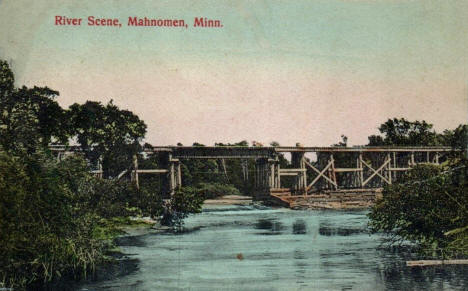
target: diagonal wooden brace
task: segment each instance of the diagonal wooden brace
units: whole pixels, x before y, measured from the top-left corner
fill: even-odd
[[[337,187],[337,184],[332,180],[328,177],[324,175],[324,174],[329,167],[333,164],[333,161],[330,161],[325,168],[321,171],[320,171],[311,164],[309,162],[305,161],[305,164],[318,173],[318,177],[317,175],[314,180],[307,186],[307,191],[311,187],[322,177],[329,181],[331,183],[336,187]]]
[[[386,161],[376,170],[373,168],[368,164],[361,159],[361,162],[371,170],[374,172],[362,183],[362,186],[364,186],[376,175],[377,175],[388,184],[391,184],[389,180],[379,173],[391,160],[390,159],[386,159]]]

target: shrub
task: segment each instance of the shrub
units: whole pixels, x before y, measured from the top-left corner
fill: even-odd
[[[241,195],[240,191],[232,185],[228,184],[214,183],[201,183],[197,185],[196,191],[205,199],[211,199],[219,197],[226,195]]]
[[[369,225],[373,232],[381,231],[390,236],[393,243],[409,240],[416,243],[425,254],[441,256],[453,256],[468,255],[467,238],[468,213],[467,209],[468,201],[468,181],[467,162],[460,161],[448,169],[440,166],[430,165],[419,165],[410,170],[403,180],[398,183],[385,187],[383,194],[383,199],[376,204],[369,215],[370,221]]]
[[[149,215],[154,217],[162,213],[160,199],[153,199],[155,194],[139,191],[131,184],[99,179],[90,174],[86,163],[82,158],[75,156],[66,159],[58,163],[45,154],[40,152],[24,157],[16,157],[0,152],[0,216],[0,281],[11,287],[31,286],[48,282],[65,275],[77,278],[86,275],[96,264],[104,259],[104,252],[108,243],[103,240],[110,237],[105,233],[110,231],[107,220],[120,216],[139,215]]]
[[[197,213],[201,212],[201,209],[204,199],[196,189],[192,187],[182,187],[181,189],[177,190],[171,198],[166,204],[164,208],[164,213],[161,222],[162,225],[171,226],[175,226],[176,230],[180,230],[183,224],[183,219],[187,217],[189,213]]]
[[[79,212],[71,184],[59,174],[59,168],[48,161],[44,155],[36,154],[26,158],[12,157],[0,152],[0,210],[0,275],[0,280],[10,287],[19,287],[29,285],[40,281],[47,282],[66,273],[76,277],[83,275],[102,259],[102,242],[93,238],[93,232],[97,226],[98,216],[91,212],[85,213]],[[73,168],[68,168],[71,173],[82,173]]]

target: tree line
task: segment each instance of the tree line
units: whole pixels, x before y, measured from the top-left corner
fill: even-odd
[[[390,119],[379,127],[380,135],[369,136],[369,145],[412,146],[432,146],[439,145],[450,146],[455,150],[442,165],[426,164],[421,164],[414,167],[397,182],[384,187],[382,200],[378,201],[369,214],[370,221],[369,225],[372,232],[382,232],[386,234],[390,245],[399,245],[411,241],[422,256],[432,258],[449,258],[458,257],[465,258],[468,254],[468,163],[467,156],[468,134],[468,126],[464,124],[460,125],[453,130],[444,130],[441,134],[434,131],[431,124],[421,121],[412,122],[403,119]]]
[[[132,156],[141,152],[141,143],[146,131],[146,124],[130,111],[118,108],[112,101],[104,105],[98,102],[88,101],[83,104],[74,104],[65,109],[57,103],[58,92],[46,87],[15,87],[14,75],[7,62],[0,60],[0,287],[38,289],[61,279],[78,279],[93,271],[97,265],[112,261],[108,254],[113,245],[113,237],[119,233],[118,224],[130,223],[129,216],[149,216],[157,219],[167,208],[156,189],[147,188],[137,189],[130,181],[112,179],[122,170],[128,168],[132,161]],[[202,199],[180,192],[167,203],[177,214],[169,223],[191,212],[199,211]],[[78,144],[82,150],[80,154],[69,156],[59,160],[48,147],[53,144]],[[103,179],[97,177],[90,172],[99,161],[103,166]]]
[[[116,234],[115,222],[129,216],[149,216],[158,219],[162,214],[167,224],[179,224],[188,213],[200,211],[202,200],[228,194],[250,194],[253,190],[254,160],[187,160],[182,163],[182,179],[184,186],[170,201],[162,202],[160,176],[148,176],[142,179],[138,190],[130,181],[113,179],[122,171],[131,167],[133,155],[138,156],[140,168],[158,168],[159,160],[157,155],[144,155],[142,143],[147,129],[146,124],[130,111],[118,108],[112,101],[106,104],[91,101],[62,108],[57,102],[58,92],[46,87],[15,87],[14,75],[7,62],[0,61],[0,286],[36,288],[59,278],[81,278],[94,269],[96,265],[110,260],[107,252],[112,245],[112,237]],[[392,236],[418,242],[423,249],[466,252],[467,214],[467,180],[466,159],[461,155],[455,155],[443,166],[416,166],[402,182],[386,187],[383,199],[372,210],[370,215],[372,231],[382,231]],[[393,118],[378,127],[380,134],[370,136],[368,146],[409,146],[448,145],[466,152],[467,138],[467,124],[437,134],[430,123]],[[83,154],[74,155],[58,161],[48,147],[52,144],[78,144]],[[98,163],[102,165],[104,180],[97,177],[89,172]],[[247,140],[232,144],[216,143],[217,146],[249,146]],[[281,168],[290,167],[290,162],[280,154]],[[344,136],[335,146],[346,146],[348,139]],[[346,163],[345,157],[335,157]],[[420,181],[415,184],[408,183],[413,180]],[[194,146],[204,146],[195,141]],[[284,181],[286,187],[291,181]],[[273,141],[272,146],[280,145]]]

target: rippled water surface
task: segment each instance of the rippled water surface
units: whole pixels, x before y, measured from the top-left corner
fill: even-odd
[[[298,211],[249,206],[206,206],[203,213],[188,217],[185,225],[188,231],[182,234],[158,234],[152,233],[121,240],[121,248],[130,258],[126,267],[131,269],[127,275],[120,275],[105,281],[95,282],[79,288],[78,290],[263,290],[466,290],[468,279],[468,268],[464,266],[409,268],[404,265],[408,255],[380,248],[381,238],[375,235],[370,236],[366,231],[367,219],[364,211]]]

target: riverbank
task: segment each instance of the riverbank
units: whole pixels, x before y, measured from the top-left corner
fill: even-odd
[[[152,230],[117,240],[120,249],[125,256],[110,274],[98,274],[97,277],[106,279],[84,284],[78,290],[227,290],[325,290],[461,290],[468,283],[467,268],[463,266],[440,266],[413,269],[406,266],[406,260],[418,258],[408,253],[406,248],[385,249],[381,247],[382,239],[381,235],[368,235],[366,211],[306,210],[293,210],[285,208],[260,207],[254,202],[250,205],[235,205],[240,200],[248,200],[243,198],[221,197],[205,204],[202,213],[188,216],[184,225],[187,231],[176,233],[171,232],[159,233]],[[230,205],[224,204],[229,200],[234,203]]]
[[[337,190],[332,190],[322,191],[305,195],[305,194],[298,195],[290,192],[292,191],[287,188],[275,188],[265,192],[260,192],[255,195],[255,200],[261,201],[267,205],[275,205],[297,210],[304,210],[308,209],[312,210],[331,209],[339,209],[343,210],[350,209],[367,209],[374,205],[378,200],[382,198],[382,189],[359,189]]]
[[[225,195],[214,199],[209,199],[205,200],[203,204],[206,205],[249,205],[253,204],[252,197],[248,196],[236,195]]]
[[[337,210],[356,209],[367,209],[376,203],[376,201],[382,197],[382,194],[380,190],[372,190],[362,191],[354,190],[352,191],[333,191],[307,195],[295,195],[279,193],[271,193],[269,197],[265,197],[260,201],[253,201],[252,197],[239,195],[227,195],[212,199],[208,199],[204,201],[204,205],[208,206],[215,205],[251,205],[254,203],[261,203],[266,205],[283,207],[298,210],[312,210],[333,209]]]

